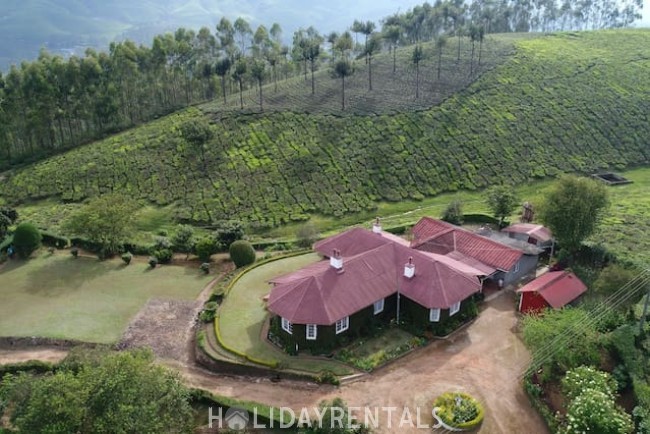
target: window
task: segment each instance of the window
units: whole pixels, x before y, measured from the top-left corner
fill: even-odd
[[[384,299],[382,299],[374,303],[373,308],[375,316],[376,315],[380,313],[384,310]]]
[[[290,321],[285,318],[282,318],[281,325],[282,325],[282,329],[288,333],[291,334],[293,333],[293,325]]]
[[[460,309],[460,302],[456,302],[458,303],[454,303],[450,308],[449,315],[451,316],[457,313]]]
[[[336,334],[338,334],[348,329],[349,327],[349,317],[346,317],[339,320],[336,323]]]
[[[317,336],[317,325],[313,324],[307,324],[306,327],[306,339],[309,340],[316,340]]]
[[[513,273],[518,273],[520,269],[520,265],[519,262],[520,261],[516,262],[515,266],[513,271],[515,272]]]
[[[431,310],[430,308],[430,313],[429,318],[430,322],[438,322],[440,319],[440,309],[438,308],[432,308]]]

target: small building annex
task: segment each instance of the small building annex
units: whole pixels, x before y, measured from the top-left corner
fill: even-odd
[[[566,270],[560,271],[549,272],[530,282],[516,291],[521,295],[519,306],[519,311],[523,313],[537,313],[547,308],[559,309],[571,303],[580,297],[587,289],[586,285],[572,272]]]

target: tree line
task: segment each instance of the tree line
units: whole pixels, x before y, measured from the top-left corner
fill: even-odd
[[[0,74],[0,168],[49,155],[124,129],[199,102],[220,98],[227,104],[230,97],[238,97],[240,108],[244,108],[243,90],[253,86],[257,89],[260,110],[264,107],[263,89],[265,84],[272,84],[276,92],[278,81],[302,73],[307,84],[315,94],[315,71],[326,65],[333,78],[341,80],[342,109],[345,109],[345,79],[354,73],[356,60],[367,64],[369,92],[373,90],[372,71],[373,56],[383,50],[393,54],[393,72],[397,70],[396,51],[398,47],[415,44],[411,57],[416,73],[416,98],[420,63],[427,53],[418,47],[421,42],[435,40],[439,77],[442,51],[453,37],[458,39],[457,56],[460,60],[460,40],[466,36],[472,43],[470,66],[473,70],[475,54],[480,66],[482,45],[485,35],[489,33],[596,29],[627,26],[640,17],[642,0],[583,0],[579,1],[533,0],[437,0],[433,5],[425,3],[403,13],[386,17],[379,22],[355,20],[346,32],[321,34],[313,27],[297,30],[293,35],[291,46],[283,44],[282,28],[276,23],[269,28],[261,24],[254,30],[246,20],[240,17],[233,22],[223,17],[213,31],[205,26],[197,32],[182,28],[173,33],[155,36],[150,46],[138,45],[131,41],[112,43],[106,53],[88,49],[83,57],[73,56],[67,59],[42,51],[36,60],[12,67],[5,75]]]

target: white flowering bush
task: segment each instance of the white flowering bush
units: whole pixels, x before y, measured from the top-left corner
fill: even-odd
[[[565,377],[562,380],[562,387],[564,394],[568,400],[573,400],[587,390],[598,390],[614,400],[614,394],[617,389],[616,382],[609,373],[597,370],[596,368],[589,366],[581,366],[567,372]]]
[[[628,434],[633,432],[634,426],[630,416],[619,407],[615,403],[612,397],[601,391],[588,388],[585,392],[578,396],[569,404],[565,424],[559,431],[560,434],[593,433],[604,434]]]
[[[562,390],[569,401],[565,422],[559,432],[561,434],[589,433],[608,434],[627,434],[632,432],[634,427],[631,416],[624,412],[615,402],[616,383],[610,374],[588,366],[581,366],[567,372],[562,381]]]

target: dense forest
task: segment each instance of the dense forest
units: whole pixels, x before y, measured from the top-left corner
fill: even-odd
[[[66,59],[43,51],[37,60],[12,67],[6,75],[0,75],[0,168],[49,155],[150,120],[195,103],[239,94],[243,107],[242,91],[250,87],[259,88],[261,106],[263,85],[325,67],[345,84],[345,79],[353,73],[355,61],[370,65],[373,55],[383,50],[395,52],[397,47],[435,40],[438,51],[455,49],[454,39],[458,39],[459,57],[461,40],[466,37],[472,41],[472,58],[477,44],[479,52],[486,34],[500,32],[530,32],[625,27],[639,17],[642,1],[535,1],[527,0],[483,1],[441,0],[387,17],[379,22],[356,20],[347,32],[322,35],[312,27],[295,31],[291,47],[284,45],[281,26],[275,25],[253,29],[245,19],[239,18],[233,22],[223,18],[213,31],[205,26],[197,32],[181,28],[174,33],[156,36],[150,46],[139,46],[129,41],[112,43],[108,52],[87,51],[85,56]]]

